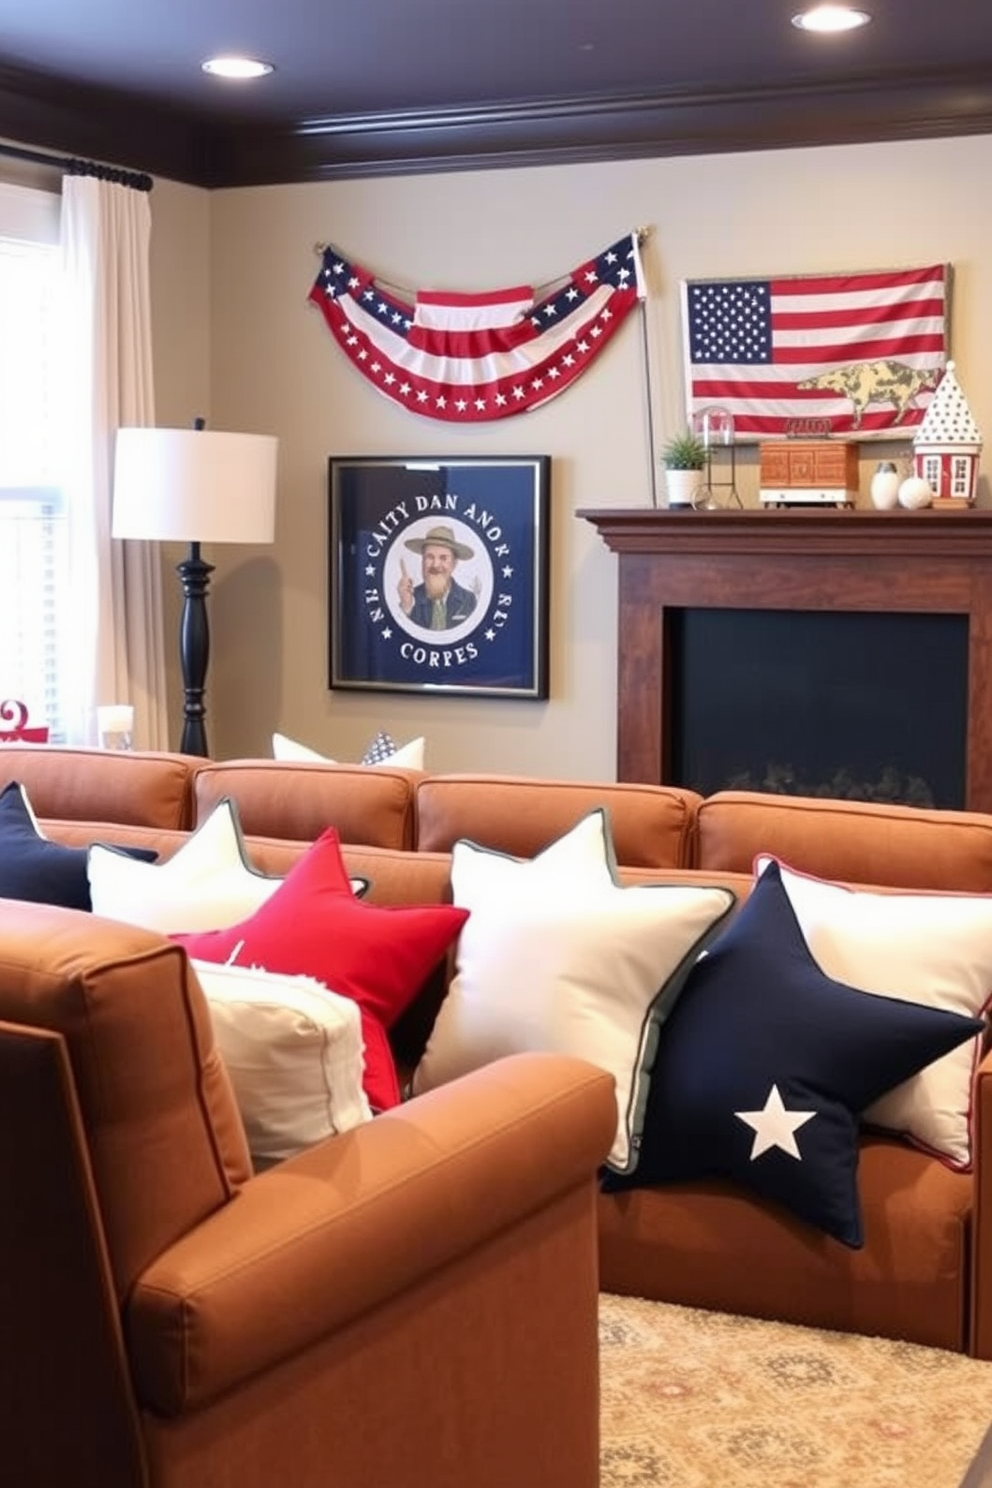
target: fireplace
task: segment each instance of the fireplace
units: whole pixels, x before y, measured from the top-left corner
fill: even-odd
[[[965,803],[967,680],[967,619],[960,615],[876,612],[703,608],[695,606],[673,612],[670,654],[671,782],[705,793],[733,789],[959,808]]]
[[[928,789],[936,803],[992,812],[992,511],[910,512],[787,510],[685,513],[647,508],[581,511],[619,558],[617,779],[675,783],[697,768],[683,736],[690,647],[712,646],[709,623],[732,611],[740,629],[770,620],[798,626],[798,617],[817,617],[826,624],[849,620],[886,623],[881,646],[902,657],[915,646],[920,658],[916,724],[909,714],[898,723],[900,736],[929,727],[940,710],[940,728],[927,763],[916,759],[830,762],[758,757],[742,767],[739,779],[700,778],[704,791],[732,783],[756,789],[807,787],[825,794],[854,778],[853,788],[883,799],[896,775],[901,781],[893,797],[925,804]],[[856,648],[867,643],[830,644],[838,667],[826,683],[855,707],[844,727],[851,737],[860,736],[858,707],[869,701]]]

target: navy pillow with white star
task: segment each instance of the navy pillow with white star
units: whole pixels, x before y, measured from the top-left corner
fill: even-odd
[[[40,831],[25,790],[19,782],[11,781],[0,792],[0,897],[90,911],[91,901],[87,864],[89,848],[65,845],[45,838]],[[152,849],[130,847],[121,849],[130,856],[148,862],[154,862],[158,853]]]
[[[633,1175],[604,1177],[607,1191],[706,1178],[728,1178],[775,1202],[853,1249],[864,1245],[857,1178],[859,1114],[878,1097],[982,1029],[981,1020],[861,991],[825,976],[811,957],[775,863],[770,863],[734,920],[693,968],[661,1033],[648,1099],[639,1158]]]

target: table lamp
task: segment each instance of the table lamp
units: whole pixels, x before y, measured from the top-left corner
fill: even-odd
[[[180,748],[183,752],[207,757],[204,696],[209,656],[209,632],[206,599],[213,566],[200,558],[200,543],[271,543],[274,539],[277,439],[272,436],[206,430],[199,418],[192,428],[121,427],[117,430],[114,473],[112,535],[116,538],[189,542],[189,556],[176,566],[184,594],[179,640],[184,699],[184,721]]]

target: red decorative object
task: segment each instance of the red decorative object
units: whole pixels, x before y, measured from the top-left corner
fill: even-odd
[[[0,722],[5,723],[13,721],[13,727],[9,729],[0,729],[0,743],[23,742],[44,744],[48,742],[49,734],[49,727],[27,727],[28,710],[25,704],[17,700],[8,699],[0,703]]]

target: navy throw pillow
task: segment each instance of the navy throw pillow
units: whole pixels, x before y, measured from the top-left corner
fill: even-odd
[[[770,863],[736,917],[693,968],[660,1035],[637,1168],[631,1176],[605,1175],[606,1191],[707,1178],[728,1178],[775,1202],[853,1249],[864,1245],[857,1178],[859,1114],[877,1098],[984,1028],[981,1020],[861,991],[825,976],[810,955],[775,862]]]
[[[90,911],[91,901],[87,867],[88,847],[73,847],[49,840],[40,833],[25,790],[19,782],[12,781],[0,791],[0,897]],[[130,856],[148,862],[154,862],[158,855],[154,849],[123,848]]]

